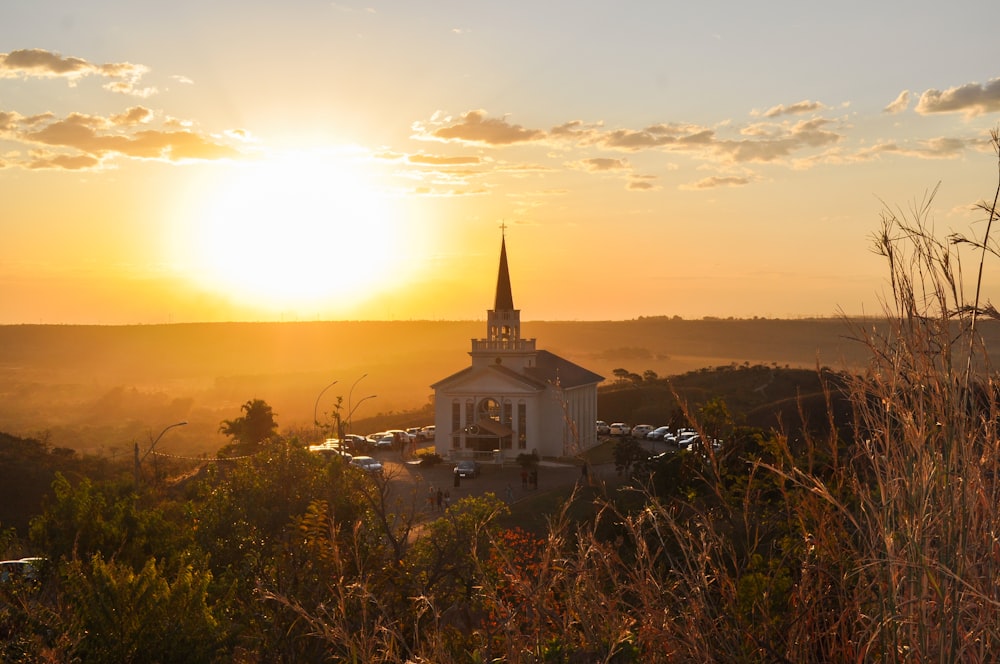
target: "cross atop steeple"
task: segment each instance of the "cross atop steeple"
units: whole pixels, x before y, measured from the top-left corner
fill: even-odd
[[[505,220],[502,220],[500,226],[502,233],[502,237],[505,237],[505,231],[507,227]]]

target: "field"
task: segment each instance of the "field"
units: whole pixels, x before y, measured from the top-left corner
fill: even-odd
[[[0,414],[0,431],[23,437],[43,437],[53,446],[112,456],[130,452],[134,443],[146,444],[166,425],[186,419],[190,425],[172,430],[162,443],[162,449],[182,454],[214,452],[224,441],[218,431],[220,421],[240,416],[240,406],[249,399],[263,399],[272,406],[281,429],[312,432],[313,416],[327,422],[338,397],[357,401],[375,394],[354,413],[355,429],[364,432],[369,418],[427,407],[433,398],[429,384],[467,366],[471,339],[483,336],[485,324],[480,321],[446,322],[408,321],[400,322],[334,322],[194,324],[138,326],[0,326],[0,396],[5,404]],[[848,369],[862,366],[866,358],[862,345],[850,339],[855,322],[836,319],[792,320],[688,320],[650,318],[626,321],[586,322],[523,322],[522,334],[537,339],[538,345],[614,380],[614,369],[672,375],[704,367],[746,363],[811,368],[820,365]],[[339,384],[319,395],[335,379]]]

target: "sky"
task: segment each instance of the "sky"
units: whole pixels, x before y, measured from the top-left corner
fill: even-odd
[[[871,250],[885,211],[907,213],[927,200],[935,233],[983,234],[985,214],[974,205],[994,197],[999,172],[989,133],[1000,124],[1000,5],[984,2],[562,2],[396,2],[217,0],[202,2],[1,0],[0,16],[0,324],[136,324],[278,320],[478,320],[492,305],[502,233],[506,240],[514,300],[523,320],[623,320],[646,316],[791,318],[879,313],[889,288],[886,262]],[[1000,290],[1000,271],[986,261],[985,293]]]

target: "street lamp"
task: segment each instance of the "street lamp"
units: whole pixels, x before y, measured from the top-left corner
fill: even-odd
[[[318,395],[314,407],[314,426],[318,428],[319,427],[318,414],[318,408],[321,398],[326,391],[330,388],[337,384],[340,381],[335,380],[322,389]]]
[[[349,410],[347,418],[348,430],[349,432],[353,432],[352,425],[352,416],[354,411],[365,401],[371,399],[376,398],[377,395],[370,395],[361,399],[353,408]]]
[[[350,413],[352,410],[352,397],[353,391],[356,385],[369,374],[365,373],[354,382],[351,387],[349,391],[348,398],[348,412]],[[350,418],[348,416],[348,421]]]
[[[182,421],[166,426],[153,440],[149,448],[140,460],[139,453],[139,446],[137,441],[134,446],[134,463],[135,481],[138,486],[139,480],[140,464],[149,454],[153,452],[155,447],[158,442],[167,431],[176,427],[187,425],[188,421]]]

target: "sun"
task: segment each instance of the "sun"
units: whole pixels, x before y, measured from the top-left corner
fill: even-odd
[[[265,311],[312,310],[346,310],[394,284],[400,276],[401,256],[406,240],[406,225],[394,211],[391,197],[373,187],[362,168],[343,155],[317,152],[296,152],[249,163],[233,164],[234,172],[211,189],[192,223],[189,261],[200,285],[242,303]]]

